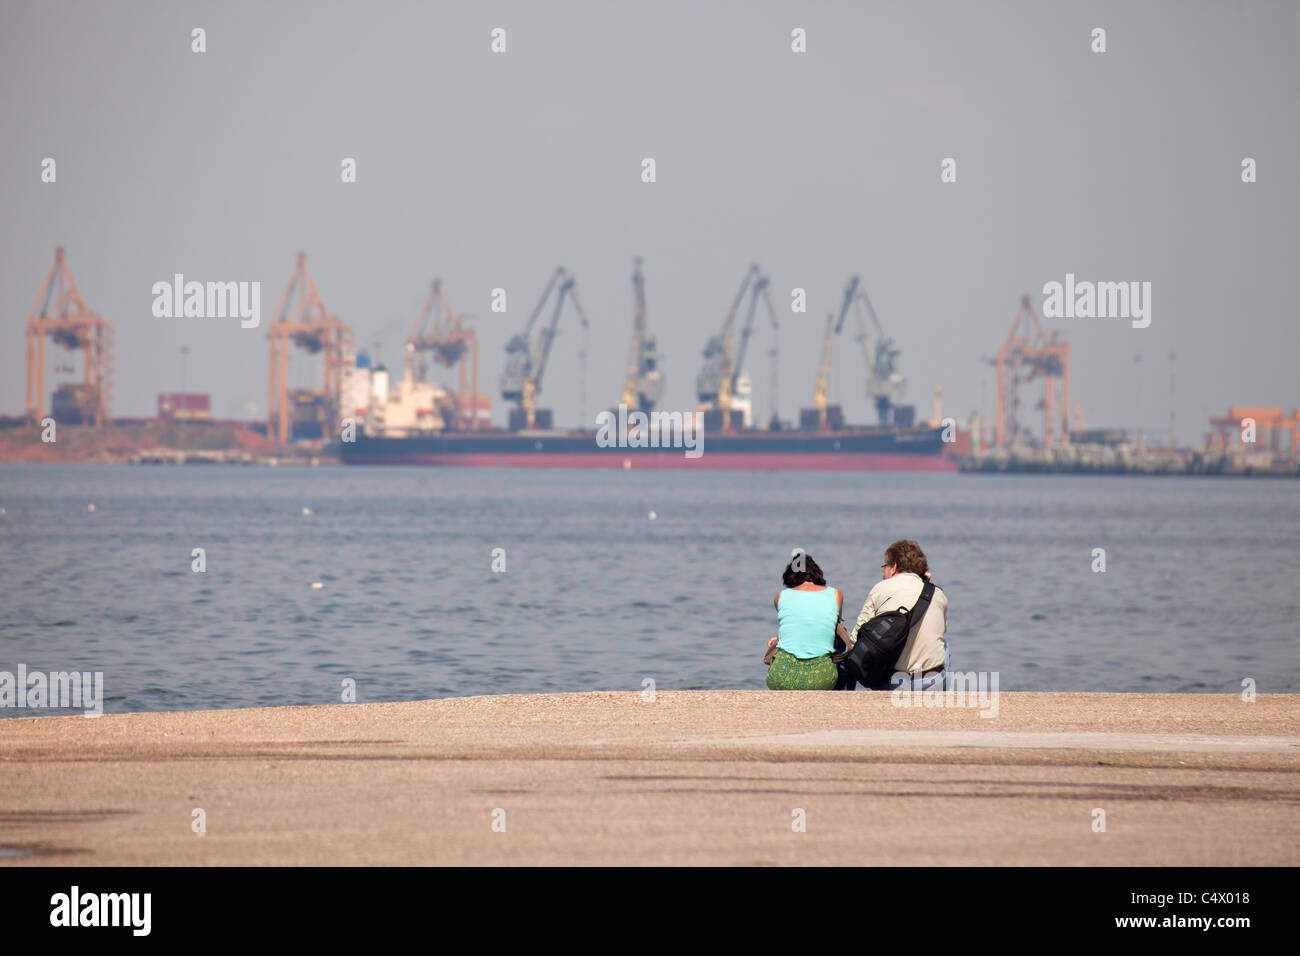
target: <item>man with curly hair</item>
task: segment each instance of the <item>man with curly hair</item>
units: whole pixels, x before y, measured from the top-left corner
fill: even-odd
[[[891,689],[901,681],[911,680],[912,689],[943,688],[948,657],[946,637],[947,598],[943,591],[936,586],[929,606],[921,620],[912,622],[912,628],[898,658],[893,681],[889,684],[875,689]],[[885,551],[882,567],[883,579],[872,587],[852,630],[854,639],[862,625],[872,618],[884,612],[911,608],[920,596],[924,581],[930,577],[927,560],[918,544],[911,540],[894,541]]]

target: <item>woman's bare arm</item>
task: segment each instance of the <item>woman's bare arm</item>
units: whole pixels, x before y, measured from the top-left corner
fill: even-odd
[[[832,653],[832,660],[838,662],[842,660],[853,642],[844,626],[843,619],[843,593],[840,589],[836,588],[838,615],[835,627],[836,636],[843,644],[846,650]]]
[[[775,650],[778,640],[778,636],[773,636],[767,643],[768,650],[765,654],[764,659],[764,663],[770,663],[775,654]],[[778,593],[773,600],[774,607],[779,611],[779,600],[780,594]]]
[[[851,648],[853,644],[853,640],[845,627],[843,619],[843,607],[844,597],[843,593],[840,589],[836,588],[837,601],[838,607],[838,616],[836,626],[836,635],[844,644],[846,649]]]

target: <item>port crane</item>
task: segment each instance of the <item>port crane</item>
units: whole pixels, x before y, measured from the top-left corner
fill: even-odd
[[[1052,445],[1056,440],[1057,423],[1054,412],[1054,397],[1059,387],[1061,394],[1060,443],[1067,446],[1070,441],[1069,412],[1069,346],[1056,331],[1047,336],[1034,311],[1030,297],[1025,295],[995,358],[984,360],[997,368],[997,409],[995,443],[1000,449],[1014,445],[1027,436],[1019,421],[1020,389],[1038,377],[1044,381],[1043,399],[1036,405],[1044,410],[1044,445]]]
[[[55,416],[60,422],[79,423],[100,427],[109,423],[113,378],[113,326],[86,305],[67,265],[65,248],[56,247],[54,262],[28,320],[26,334],[27,356],[26,415],[31,424],[40,423],[45,417],[46,338],[68,351],[82,351],[84,358],[84,384],[65,384],[58,387],[51,402]],[[72,368],[62,365],[55,372]]]
[[[905,393],[905,380],[896,367],[900,351],[892,340],[885,335],[868,295],[862,287],[860,276],[854,275],[847,281],[838,315],[829,313],[824,328],[814,389],[813,407],[801,411],[801,428],[817,430],[842,427],[843,415],[839,406],[830,406],[828,397],[833,364],[835,338],[839,336],[850,312],[854,314],[858,330],[855,340],[859,343],[867,373],[866,392],[875,405],[880,424],[890,424],[895,406]],[[876,335],[875,348],[871,347],[867,324],[869,318]]]
[[[779,328],[768,291],[770,281],[757,265],[751,265],[729,310],[720,333],[710,338],[706,343],[703,353],[704,363],[697,379],[697,395],[701,405],[719,410],[724,414],[724,427],[730,427],[729,416],[738,380],[743,369],[746,349],[753,332],[753,326],[759,300],[763,301],[773,328]],[[746,318],[741,329],[738,348],[734,343],[735,326],[737,313],[748,292],[749,306]],[[774,348],[769,354],[775,359],[777,354]]]
[[[288,443],[291,436],[291,418],[301,420],[303,411],[309,412],[318,424],[322,435],[328,435],[338,424],[341,405],[342,380],[347,356],[352,353],[353,330],[328,310],[320,296],[308,267],[306,253],[298,252],[294,270],[277,307],[268,334],[270,349],[268,401],[268,436],[282,444]],[[295,347],[324,358],[324,382],[321,390],[296,389],[291,392],[288,387],[290,350]]]
[[[815,413],[815,429],[820,430],[826,428],[828,417],[828,395],[833,361],[833,343],[836,321],[834,313],[828,313],[826,319],[821,345],[814,387],[814,398],[811,412]],[[805,426],[814,424],[813,420],[808,418]]]
[[[901,353],[893,339],[885,335],[873,306],[858,276],[852,276],[847,283],[842,306],[835,330],[837,335],[842,328],[852,304],[859,334],[854,338],[860,345],[867,371],[866,392],[875,405],[880,425],[891,424],[893,409],[901,400],[906,390],[906,380],[896,366]],[[875,332],[875,347],[871,348],[867,325],[868,317]]]
[[[502,398],[518,403],[510,413],[510,429],[515,430],[552,427],[550,409],[538,409],[536,403],[566,297],[570,298],[583,328],[587,328],[589,324],[577,296],[574,278],[558,267],[548,282],[523,331],[510,338],[506,346],[507,360],[500,382]],[[556,296],[550,323],[539,331],[535,345],[530,342],[532,330],[553,292]]]
[[[454,428],[476,430],[478,422],[478,383],[479,363],[477,334],[464,324],[472,315],[454,313],[443,290],[441,279],[434,279],[431,291],[414,329],[405,344],[407,364],[414,381],[424,381],[427,373],[425,355],[431,354],[436,362],[448,368],[459,367]]]
[[[769,315],[773,335],[771,347],[768,352],[771,361],[770,370],[770,409],[769,430],[779,430],[781,426],[779,411],[779,327],[774,310],[769,306]]]
[[[660,366],[661,360],[654,337],[649,335],[645,291],[645,281],[641,269],[642,260],[639,256],[635,261],[633,280],[635,312],[632,335],[625,370],[621,401],[629,410],[640,410],[649,414],[662,398],[664,387],[664,376]]]
[[[817,373],[815,379],[813,405],[811,409],[805,409],[801,416],[801,427],[821,430],[827,427],[828,422],[835,428],[841,427],[843,420],[842,410],[837,406],[830,406],[828,400],[830,382],[833,368],[834,340],[840,333],[846,318],[860,291],[860,278],[853,275],[847,284],[838,317],[833,313],[828,313],[821,344]],[[865,335],[863,331],[864,354],[866,356]]]

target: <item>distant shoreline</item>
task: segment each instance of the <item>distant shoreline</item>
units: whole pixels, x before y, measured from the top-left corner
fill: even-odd
[[[113,456],[94,458],[78,458],[53,456],[5,457],[0,446],[0,465],[56,466],[61,465],[122,466],[206,466],[210,465],[276,467],[336,467],[344,464],[339,458],[306,452],[272,456],[233,452],[229,453],[162,449],[133,453],[129,456]],[[1293,469],[1232,468],[1210,471],[1174,471],[1149,468],[1111,469],[1076,467],[996,467],[967,464],[958,459],[958,468],[949,472],[928,472],[968,475],[1029,475],[1045,477],[1090,477],[1095,476],[1233,479],[1242,478],[1265,479],[1300,479],[1300,463]],[[812,471],[823,474],[852,474],[877,473],[869,471]],[[394,465],[390,467],[446,469],[456,466],[426,466]],[[754,468],[755,472],[774,472],[774,469]],[[679,471],[708,471],[707,469],[675,469]],[[366,470],[361,465],[352,470]],[[735,474],[729,470],[718,474]],[[590,470],[583,467],[568,470]],[[476,465],[463,467],[493,467]]]
[[[334,447],[322,442],[282,445],[268,439],[255,422],[196,422],[134,421],[101,429],[62,425],[53,443],[41,442],[39,430],[15,427],[0,428],[0,464],[88,464],[287,465],[332,466],[341,464]],[[945,458],[949,469],[976,474],[1021,474],[1154,475],[1200,477],[1300,477],[1300,459],[1260,452],[1230,454],[1197,450],[1135,452],[1132,448],[1094,445],[1073,445],[1039,449],[986,450]],[[773,469],[755,464],[754,472]],[[873,470],[848,468],[853,473]],[[482,467],[465,462],[462,467]]]

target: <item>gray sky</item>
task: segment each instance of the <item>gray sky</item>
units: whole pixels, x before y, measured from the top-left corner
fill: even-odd
[[[1300,353],[1300,191],[1297,187],[1300,6],[1294,3],[573,3],[23,3],[0,1],[0,308],[0,412],[21,413],[24,399],[24,324],[59,243],[89,305],[116,325],[115,415],[152,415],[157,392],[180,389],[180,346],[189,345],[188,388],[211,393],[217,416],[265,415],[269,315],[303,248],[326,304],[394,366],[433,276],[441,276],[455,310],[478,313],[484,390],[495,393],[506,337],[518,330],[554,266],[571,269],[592,322],[586,415],[617,401],[632,315],[630,275],[634,255],[644,256],[650,319],[665,358],[667,408],[692,408],[703,340],[716,330],[750,261],[767,269],[782,322],[780,407],[785,418],[810,402],[822,324],[850,273],[860,272],[887,331],[900,343],[909,401],[927,416],[934,384],[944,385],[946,412],[994,411],[993,355],[1025,291],[1041,306],[1043,283],[1064,278],[1153,282],[1152,325],[1136,330],[1125,319],[1055,320],[1072,345],[1072,394],[1089,425],[1168,426],[1168,352],[1176,350],[1179,441],[1200,443],[1207,417],[1233,404],[1300,405],[1294,364]],[[151,286],[178,271],[197,281],[261,280],[263,326],[245,331],[235,319],[154,319]],[[566,425],[578,424],[578,329],[570,313],[555,346],[541,401]],[[855,422],[871,420],[856,345],[841,340],[832,392]],[[767,385],[767,330],[760,327],[748,363],[760,391]],[[295,355],[294,384],[318,381],[318,364]],[[808,289],[808,314],[790,314],[790,289]],[[491,288],[508,289],[508,314],[488,311]],[[342,157],[357,158],[358,183],[340,183]],[[489,52],[491,28],[507,29],[507,53]],[[207,29],[207,53],[190,53],[190,30]],[[43,157],[57,159],[57,184],[39,181]],[[1107,53],[1090,52],[1092,27],[1107,29]],[[940,184],[939,164],[955,157],[958,182]],[[792,28],[806,29],[808,53],[790,52]],[[1258,183],[1240,182],[1245,156],[1258,161]],[[640,161],[654,157],[659,181],[641,183]]]

